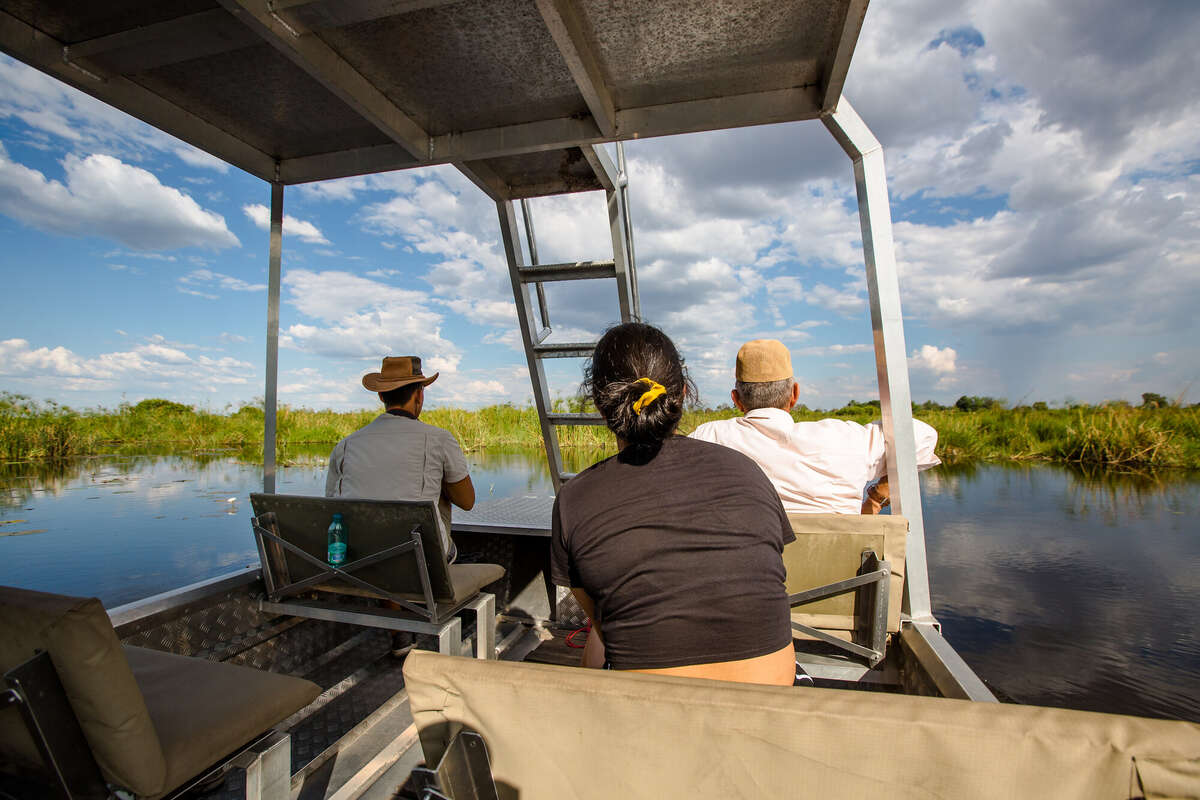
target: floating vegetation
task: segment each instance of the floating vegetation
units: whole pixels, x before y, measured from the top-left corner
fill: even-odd
[[[10,537],[23,536],[43,533],[47,531],[47,529],[14,530],[0,529],[0,537]]]

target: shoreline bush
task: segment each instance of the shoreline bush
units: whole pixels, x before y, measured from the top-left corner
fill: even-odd
[[[990,398],[968,398],[967,409],[925,403],[914,407],[915,415],[939,431],[937,453],[945,462],[996,461],[1042,461],[1107,466],[1200,468],[1200,408],[1146,403],[1139,407],[1115,404],[1052,409],[1041,403],[1006,410]],[[230,413],[211,412],[164,400],[153,399],[109,409],[76,410],[53,403],[40,404],[20,395],[0,393],[0,453],[6,461],[52,460],[114,452],[129,453],[167,448],[190,450],[234,449],[249,459],[261,456],[263,411],[248,405]],[[537,412],[530,406],[503,404],[476,409],[428,408],[421,419],[452,431],[466,450],[500,446],[542,447]],[[277,446],[281,453],[328,445],[368,423],[379,411],[332,412],[280,407],[277,419]],[[612,451],[613,437],[604,427],[568,426],[558,428],[561,448]],[[879,417],[878,400],[826,411],[797,408],[792,416],[801,421],[835,417],[865,423]],[[685,434],[704,422],[738,416],[734,408],[686,410],[680,428]],[[587,403],[571,399],[555,401],[556,411],[590,411]]]

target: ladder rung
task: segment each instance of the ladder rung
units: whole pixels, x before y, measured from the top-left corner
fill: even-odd
[[[605,261],[586,261],[519,267],[518,272],[523,283],[538,283],[542,282],[605,278],[612,278],[616,276],[615,262],[611,260]]]
[[[573,343],[562,343],[540,344],[533,347],[534,354],[541,358],[575,358],[590,357],[595,349],[595,342],[577,342]]]
[[[569,426],[572,425],[602,425],[606,424],[603,417],[597,413],[548,413],[546,416],[548,422],[553,425]]]

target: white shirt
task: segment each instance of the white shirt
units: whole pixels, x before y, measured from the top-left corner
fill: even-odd
[[[746,454],[758,464],[775,486],[786,511],[793,513],[825,513],[860,514],[866,484],[885,476],[887,467],[884,435],[880,421],[864,426],[851,420],[828,419],[812,422],[795,422],[787,411],[775,408],[755,409],[742,417],[702,424],[690,435],[695,438],[727,446]],[[929,424],[913,420],[918,469],[926,469],[941,463],[933,453],[938,434]]]

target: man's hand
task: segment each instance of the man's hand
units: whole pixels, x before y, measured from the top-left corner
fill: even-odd
[[[872,515],[879,514],[882,508],[890,504],[890,493],[887,476],[886,476],[869,489],[865,500],[862,505],[861,514],[866,515]]]
[[[464,510],[470,510],[475,505],[475,492],[470,475],[460,481],[453,483],[443,483],[442,490],[442,495],[452,503]]]

